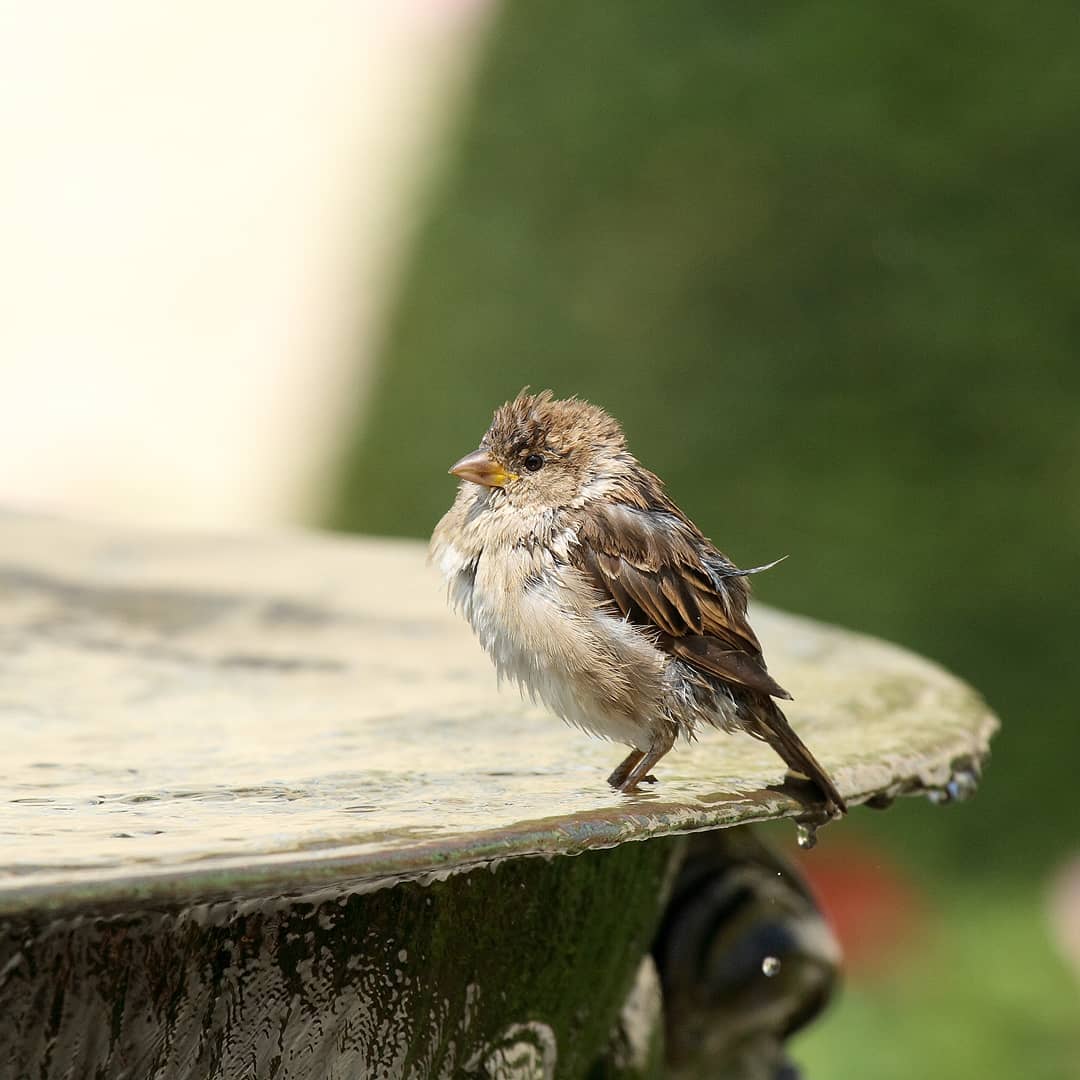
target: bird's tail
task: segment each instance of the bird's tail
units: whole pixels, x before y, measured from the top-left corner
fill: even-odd
[[[768,743],[792,770],[806,777],[821,790],[825,798],[830,815],[847,813],[847,804],[829,775],[791,727],[785,715],[771,698],[761,697],[755,703],[750,733]]]

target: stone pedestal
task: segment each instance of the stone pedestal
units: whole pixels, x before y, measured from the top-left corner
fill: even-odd
[[[672,996],[670,968],[650,977],[647,957],[685,853],[679,834],[804,814],[803,794],[768,749],[749,738],[711,732],[665,759],[656,787],[628,798],[603,783],[621,750],[589,739],[495,685],[494,674],[465,626],[449,613],[420,545],[299,534],[234,538],[138,533],[9,514],[0,518],[0,739],[5,761],[0,816],[0,1077],[163,1076],[505,1076],[650,1075],[661,1054],[660,984]],[[997,723],[976,694],[935,665],[882,642],[758,607],[754,618],[777,676],[796,696],[787,714],[853,805],[913,792],[956,798],[972,786]]]

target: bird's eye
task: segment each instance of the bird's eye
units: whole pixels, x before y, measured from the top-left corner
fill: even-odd
[[[524,468],[530,472],[535,472],[542,468],[544,461],[543,456],[537,453],[532,453],[526,457],[523,463]]]

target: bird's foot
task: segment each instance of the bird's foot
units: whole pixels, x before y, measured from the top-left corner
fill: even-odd
[[[639,783],[644,782],[655,783],[656,779],[649,770],[671,749],[674,742],[675,729],[664,732],[664,737],[657,738],[647,752],[633,751],[615,772],[621,775],[622,782],[616,786],[623,793],[632,793],[636,791]],[[629,769],[626,773],[622,775],[622,769]]]
[[[647,776],[626,779],[621,785],[615,785],[617,790],[624,794],[635,794],[638,790],[638,785],[642,783],[653,784],[658,782],[656,776],[652,774],[645,775]]]
[[[624,786],[635,768],[645,755],[643,751],[633,750],[629,754],[609,776],[607,781],[609,785],[617,790],[624,790]]]

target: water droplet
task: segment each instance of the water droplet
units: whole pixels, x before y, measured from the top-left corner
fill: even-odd
[[[817,826],[805,823],[797,823],[796,843],[802,850],[810,850],[817,844]]]
[[[781,962],[776,956],[765,956],[762,962],[762,971],[765,976],[771,978],[779,973],[781,966]]]
[[[931,789],[927,792],[927,796],[930,801],[938,805],[962,801],[969,798],[975,793],[978,782],[978,775],[973,769],[963,768],[957,770],[942,787]]]
[[[975,793],[978,781],[977,774],[971,769],[959,769],[953,775],[946,787],[951,799],[958,801],[965,800]]]

